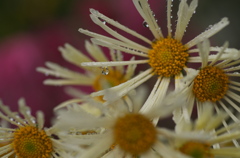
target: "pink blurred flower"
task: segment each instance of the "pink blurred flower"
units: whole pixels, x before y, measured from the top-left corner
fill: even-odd
[[[0,49],[0,72],[1,76],[0,85],[0,97],[6,105],[12,106],[15,111],[17,108],[17,100],[21,97],[25,97],[27,104],[33,109],[33,114],[38,110],[42,110],[45,114],[47,119],[51,119],[53,107],[57,105],[68,98],[63,92],[62,87],[55,87],[45,86],[41,83],[44,80],[45,76],[35,71],[36,67],[43,64],[48,57],[54,56],[58,57],[58,55],[51,52],[50,47],[43,47],[44,42],[38,39],[34,36],[29,34],[23,34],[10,38],[2,43],[1,42]],[[56,44],[53,46],[57,52]],[[49,126],[49,120],[45,121]],[[57,45],[62,45],[61,41]],[[57,59],[58,63],[61,60]]]

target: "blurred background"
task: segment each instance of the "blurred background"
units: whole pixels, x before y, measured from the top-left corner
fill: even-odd
[[[93,8],[98,10],[109,17],[115,19],[119,22],[147,37],[150,39],[153,38],[148,29],[142,25],[143,21],[135,9],[131,0],[123,0],[119,1],[107,0],[53,0],[49,1],[45,0],[25,0],[17,1],[1,0],[0,3],[0,97],[6,105],[10,105],[12,110],[17,110],[17,102],[20,97],[24,97],[28,105],[32,107],[34,115],[37,110],[45,111],[47,125],[49,125],[49,121],[53,114],[52,109],[60,103],[70,98],[64,92],[63,87],[45,86],[42,83],[46,76],[37,72],[35,67],[44,66],[45,61],[50,61],[55,62],[61,65],[68,65],[61,56],[57,48],[65,43],[70,43],[84,52],[84,42],[88,37],[79,33],[78,28],[84,28],[98,33],[107,34],[89,19],[89,8]],[[211,38],[212,45],[216,46],[220,46],[226,41],[230,41],[230,47],[234,47],[240,50],[239,42],[240,32],[239,28],[240,24],[239,17],[240,13],[238,0],[231,0],[231,2],[224,0],[199,0],[199,5],[188,27],[184,40],[187,41],[202,32],[210,25],[217,23],[222,17],[228,17],[230,21],[230,25],[218,34]],[[159,24],[166,33],[166,0],[149,0],[150,5],[156,15]],[[178,0],[174,0],[173,16],[176,16]]]

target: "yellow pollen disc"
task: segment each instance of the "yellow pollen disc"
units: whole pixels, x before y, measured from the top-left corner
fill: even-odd
[[[205,143],[197,142],[189,141],[191,142],[188,142],[184,144],[183,145],[179,150],[183,153],[187,155],[192,157],[193,158],[213,158],[213,156],[210,152],[210,147],[211,149],[210,145],[209,145]]]
[[[157,138],[157,134],[156,130],[154,126],[150,120],[144,116],[140,114],[128,114],[124,116],[119,118],[116,122],[113,129],[114,135],[115,143],[119,145],[121,149],[133,155],[138,155],[147,151],[148,151],[155,142]]]
[[[176,75],[178,75],[183,69],[186,64],[189,55],[187,51],[187,48],[180,42],[172,38],[164,38],[153,43],[152,45],[152,49],[148,52],[149,54],[149,65],[154,69],[154,73],[157,75],[166,77],[170,77]]]
[[[228,89],[228,77],[224,72],[223,70],[217,67],[208,66],[200,70],[199,74],[195,77],[194,82],[193,88],[193,92],[198,100],[202,102],[206,101],[210,101],[215,102],[223,98],[226,93]]]
[[[16,154],[18,158],[49,158],[51,157],[51,153],[53,150],[53,148],[52,143],[50,139],[46,134],[44,130],[39,130],[35,127],[31,126],[25,126],[27,127],[22,127],[17,130],[14,134],[13,147]]]
[[[93,84],[93,89],[96,91],[102,90],[108,88],[118,85],[126,81],[125,77],[123,76],[125,75],[120,72],[116,70],[111,71],[108,75],[102,75],[102,74],[96,77],[96,78]]]

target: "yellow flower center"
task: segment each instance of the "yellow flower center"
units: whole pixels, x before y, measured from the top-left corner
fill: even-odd
[[[197,142],[189,141],[191,142],[188,142],[184,144],[183,143],[183,147],[182,145],[179,150],[183,153],[187,155],[192,157],[193,158],[213,158],[213,156],[209,151],[210,147],[211,146],[205,143]]]
[[[22,127],[17,130],[14,134],[13,147],[16,154],[18,158],[49,158],[53,149],[52,143],[50,139],[46,134],[44,130],[39,130],[35,127],[31,126],[25,126],[27,127]]]
[[[157,138],[157,134],[156,130],[154,126],[150,120],[144,116],[140,114],[128,114],[124,116],[119,118],[116,122],[113,128],[115,143],[119,145],[121,149],[133,155],[138,155],[147,151],[148,151],[155,142]]]
[[[152,44],[152,48],[149,52],[149,65],[154,69],[154,73],[157,75],[166,77],[170,77],[176,75],[178,75],[186,64],[189,55],[187,51],[187,48],[180,42],[172,38],[165,38],[155,42]]]
[[[195,77],[194,82],[193,88],[193,92],[198,100],[202,102],[206,101],[210,101],[215,102],[219,100],[224,97],[228,89],[228,77],[224,72],[223,70],[217,67],[208,66],[200,70],[199,74]]]
[[[124,74],[123,74],[120,72],[116,70],[113,71],[112,71],[107,75],[101,75],[97,76],[93,84],[93,89],[96,91],[102,90],[108,88],[118,85],[126,81]]]

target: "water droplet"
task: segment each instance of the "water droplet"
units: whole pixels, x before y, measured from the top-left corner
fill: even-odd
[[[170,17],[173,18],[173,16]]]
[[[194,15],[196,13],[196,9],[193,13]]]
[[[108,75],[109,73],[109,71],[107,67],[102,67],[102,74],[104,75]]]
[[[144,27],[148,28],[149,26],[147,22],[145,21],[142,23]]]
[[[32,120],[32,123],[35,124],[37,123],[36,120]]]
[[[208,30],[212,28],[213,26],[214,25],[209,25],[206,30]]]
[[[106,23],[106,21],[101,18],[98,19],[105,25]]]

